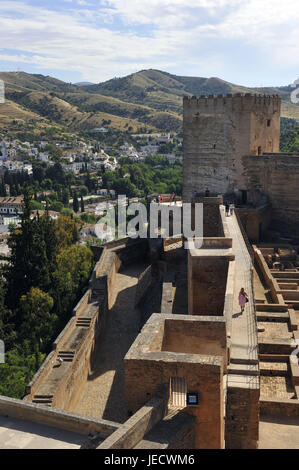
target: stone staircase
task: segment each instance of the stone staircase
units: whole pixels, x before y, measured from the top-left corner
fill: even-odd
[[[74,358],[75,352],[73,351],[59,351],[57,355],[57,358],[61,358],[63,361],[64,362],[72,362]]]
[[[89,328],[91,323],[91,319],[90,317],[86,317],[80,316],[82,317],[78,317],[76,321],[76,326],[78,327],[85,328]]]
[[[38,395],[34,395],[34,397],[32,401],[32,403],[34,403],[47,406],[48,407],[52,407],[53,395],[40,395],[36,394]]]

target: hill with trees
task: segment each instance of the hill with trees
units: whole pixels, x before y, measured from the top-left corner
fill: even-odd
[[[134,73],[128,76],[109,80],[103,83],[87,85],[82,84],[78,85],[67,83],[48,76],[18,72],[0,72],[0,79],[4,80],[6,87],[6,103],[0,106],[0,126],[8,123],[13,119],[42,121],[47,125],[55,123],[69,128],[73,130],[88,130],[105,125],[115,129],[137,131],[141,129],[149,131],[157,130],[164,131],[179,131],[182,126],[182,100],[183,96],[237,93],[256,93],[279,94],[282,98],[282,117],[299,119],[299,106],[290,102],[291,87],[250,88],[228,82],[215,77],[210,78],[198,77],[177,76],[158,70],[150,69]]]

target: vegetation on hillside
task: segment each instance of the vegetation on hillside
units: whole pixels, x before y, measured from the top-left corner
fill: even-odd
[[[294,152],[299,153],[299,124],[296,120],[290,119],[281,119],[281,126],[280,149],[281,152]]]
[[[122,158],[119,162],[121,166],[114,171],[105,171],[102,176],[105,187],[115,190],[117,194],[125,195],[128,197],[139,197],[141,198],[153,193],[168,194],[174,192],[178,195],[181,195],[182,189],[182,163],[177,160],[171,165],[166,158],[161,155],[154,155],[146,157],[145,161],[141,163],[134,162],[128,158]]]
[[[78,86],[62,82],[53,78],[21,73],[0,73],[0,78],[6,82],[6,96],[9,101],[9,109],[4,104],[5,116],[0,114],[0,121],[7,122],[8,116],[23,119],[38,118],[46,120],[48,123],[55,122],[73,129],[90,129],[107,124],[116,129],[124,129],[130,126],[135,133],[139,127],[146,125],[149,130],[153,129],[166,131],[179,130],[182,124],[182,99],[184,95],[205,95],[235,93],[257,93],[280,94],[283,100],[282,105],[282,116],[299,118],[299,107],[290,102],[290,91],[288,87],[249,88],[233,84],[215,77],[210,78],[178,76],[161,71],[149,69],[141,71],[122,78],[117,78],[95,85],[84,85]]]
[[[70,318],[73,306],[78,301],[86,287],[93,265],[93,255],[88,247],[77,244],[79,238],[77,222],[69,217],[60,216],[58,221],[51,220],[47,212],[41,218],[38,214],[31,218],[31,196],[27,187],[24,189],[24,205],[21,226],[12,228],[8,244],[11,250],[9,262],[1,267],[0,298],[0,338],[4,341],[6,350],[6,364],[0,364],[0,394],[18,398],[22,398],[25,393],[25,387],[41,364],[46,355],[50,350],[52,342]]]

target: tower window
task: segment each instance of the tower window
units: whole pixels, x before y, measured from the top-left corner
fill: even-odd
[[[258,148],[258,155],[261,155],[262,153],[262,148],[260,145]]]
[[[270,127],[271,123],[271,119],[268,119],[267,122],[267,127]]]

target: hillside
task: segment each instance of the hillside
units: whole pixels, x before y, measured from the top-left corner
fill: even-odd
[[[282,117],[299,119],[299,106],[291,103],[289,99],[291,88],[287,87],[249,88],[227,82],[218,78],[190,77],[172,75],[166,72],[151,69],[141,71],[125,77],[112,79],[103,83],[87,85],[83,84],[75,85],[47,76],[17,72],[0,72],[0,78],[6,83],[6,104],[0,107],[0,125],[7,125],[12,119],[35,120],[41,120],[49,124],[66,125],[73,130],[85,130],[103,126],[110,126],[114,128],[136,132],[141,128],[149,130],[177,131],[181,129],[182,123],[182,99],[184,95],[203,95],[253,92],[258,93],[279,94],[282,98]]]

